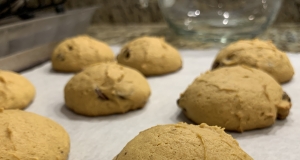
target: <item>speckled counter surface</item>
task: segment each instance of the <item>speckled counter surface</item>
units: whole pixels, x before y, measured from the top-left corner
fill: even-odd
[[[146,35],[164,37],[170,43],[174,46],[180,49],[201,49],[220,48],[224,46],[223,44],[208,42],[210,43],[206,43],[188,40],[177,36],[169,29],[167,25],[163,23],[157,24],[151,24],[147,25],[143,24],[129,25],[91,25],[86,33],[98,39],[106,42],[111,45],[121,45],[134,38]],[[271,40],[282,50],[289,52],[300,52],[300,24],[290,23],[292,24],[280,24],[272,26],[264,33],[258,36],[257,38],[267,40]]]

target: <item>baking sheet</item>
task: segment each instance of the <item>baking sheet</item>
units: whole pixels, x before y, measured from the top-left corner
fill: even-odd
[[[69,160],[110,160],[134,137],[141,131],[153,126],[160,124],[176,123],[182,121],[189,122],[180,111],[176,104],[179,94],[184,91],[189,84],[199,75],[209,69],[217,50],[207,50],[203,51],[193,50],[181,50],[184,66],[179,72],[164,76],[148,78],[152,91],[152,94],[146,106],[142,109],[118,115],[94,117],[86,117],[77,115],[70,111],[64,106],[63,91],[64,87],[67,82],[74,74],[68,74],[58,73],[51,71],[51,64],[48,62],[22,73],[26,77],[35,85],[37,92],[35,100],[26,110],[32,112],[51,118],[63,126],[70,135],[71,141],[71,148]],[[277,120],[272,127],[264,129],[239,133],[230,133],[239,143],[244,150],[256,160],[296,160],[300,159],[300,110],[299,106],[300,102],[300,73],[300,54],[288,54],[295,69],[296,74],[290,83],[283,85],[284,90],[288,93],[292,100],[293,104],[289,117],[285,120],[281,121]],[[120,48],[116,46],[112,46],[113,50],[118,53]]]

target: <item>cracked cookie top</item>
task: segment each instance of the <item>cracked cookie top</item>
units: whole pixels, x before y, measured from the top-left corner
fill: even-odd
[[[230,135],[226,134],[222,128],[215,126],[209,126],[206,124],[195,125],[191,125],[184,123],[178,123],[176,124],[160,125],[153,127],[141,132],[126,145],[123,149],[113,160],[127,160],[138,159],[149,160],[153,159],[162,160],[191,160],[195,159],[200,160],[220,159],[237,160],[243,159],[244,160],[252,160],[252,158],[240,148],[238,142],[231,137]]]
[[[270,126],[274,123],[276,118],[280,119],[284,119],[288,116],[291,105],[290,99],[286,93],[282,89],[280,85],[270,76],[266,73],[260,70],[246,66],[234,66],[232,67],[224,67],[210,71],[197,77],[194,81],[181,95],[178,101],[178,105],[182,108],[186,116],[198,124],[202,123],[206,123],[210,125],[217,125],[223,127],[227,130],[242,132],[248,130],[263,128]]]
[[[79,114],[90,116],[108,115],[118,113],[124,113],[128,111],[144,107],[150,95],[150,88],[148,83],[145,77],[139,72],[134,69],[129,68],[115,63],[98,63],[100,64],[95,64],[87,68],[81,72],[77,74],[66,84],[64,92],[65,94],[65,100],[66,106],[75,112]]]

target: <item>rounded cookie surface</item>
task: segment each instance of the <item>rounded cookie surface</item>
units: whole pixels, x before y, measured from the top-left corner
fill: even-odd
[[[220,67],[238,65],[245,65],[262,70],[273,76],[279,83],[283,83],[291,80],[294,74],[294,70],[286,54],[276,48],[276,47],[272,42],[268,41],[262,41],[257,39],[255,40],[242,40],[231,44],[219,52],[215,59],[213,63],[212,70]]]
[[[66,106],[75,112],[82,115],[91,116],[107,115],[117,113],[124,113],[130,110],[141,108],[145,105],[150,95],[150,88],[148,83],[144,76],[139,72],[133,69],[113,63],[101,63],[89,67],[84,70],[76,75],[69,81],[65,87],[65,100]]]
[[[137,159],[150,160],[154,159],[161,160],[203,160],[207,159],[222,160],[252,160],[252,158],[240,148],[238,142],[229,135],[225,133],[223,129],[215,126],[209,126],[205,124],[197,125],[190,125],[183,123],[177,123],[179,124],[159,125],[151,128],[141,132],[126,145],[123,149],[113,160],[130,160]]]
[[[0,108],[9,109],[22,109],[27,107],[33,100],[35,96],[35,89],[31,82],[21,75],[14,72],[8,71],[0,70]]]
[[[103,42],[98,41],[88,36],[79,36],[67,39],[62,42],[55,48],[51,58],[52,62],[52,68],[57,71],[68,72],[76,72],[80,71],[86,67],[93,64],[97,63],[102,62],[114,61],[114,54],[113,52],[108,45]]]
[[[225,67],[208,72],[196,78],[192,84],[188,87],[177,102],[179,106],[183,109],[186,116],[198,124],[202,123],[206,123],[209,125],[215,125],[223,127],[227,130],[242,132],[248,130],[262,128],[270,126],[274,123],[276,118],[280,119],[284,119],[288,116],[291,105],[290,99],[288,97],[283,91],[280,85],[270,76],[266,73],[260,70],[243,66],[235,66],[233,67]]]
[[[17,110],[0,110],[0,159],[9,160],[29,160],[33,159],[44,160],[67,160],[70,148],[70,142],[68,133],[57,123],[45,117],[43,117],[33,113]]]
[[[163,38],[149,37],[141,37],[143,38],[138,38],[130,42],[123,47],[120,54],[117,57],[118,62],[124,65],[129,66],[138,70],[146,76],[160,75],[169,73],[174,72],[178,70],[182,67],[182,62],[181,57],[178,51],[167,43],[165,42]]]

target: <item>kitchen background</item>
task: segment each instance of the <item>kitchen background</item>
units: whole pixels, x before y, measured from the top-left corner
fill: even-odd
[[[71,15],[62,14],[58,14],[66,17],[58,18],[55,14],[54,7],[46,8],[39,11],[35,11],[36,18],[31,19],[32,23],[23,25],[13,26],[15,21],[25,22],[15,17],[11,17],[4,19],[0,19],[0,67],[4,69],[12,69],[18,71],[49,59],[50,52],[57,42],[67,37],[73,36],[79,33],[85,33],[110,45],[121,45],[135,38],[146,35],[163,37],[172,45],[180,49],[201,49],[218,48],[225,47],[226,43],[222,44],[218,42],[210,41],[202,42],[204,41],[193,40],[179,36],[173,32],[165,22],[157,1],[158,0],[102,0],[67,0],[64,4],[56,9],[61,10],[65,9]],[[264,40],[272,40],[275,45],[281,50],[289,52],[300,52],[300,0],[284,0],[278,14],[273,24],[265,31],[257,37]],[[47,45],[30,52],[8,60],[1,58],[6,55],[21,51],[38,46],[43,43]],[[229,8],[239,6],[242,1],[236,0],[226,0],[232,3],[223,3],[226,1],[216,0],[203,0],[202,3],[215,5],[220,3],[229,4]],[[54,1],[48,0],[41,1],[35,0],[26,0],[27,4],[31,7],[37,7],[39,3],[48,4],[52,2],[60,3],[64,0],[58,0]],[[48,20],[38,20],[43,16],[39,16],[48,13],[52,14],[52,21]],[[84,8],[89,8],[91,7],[98,7],[95,12],[93,9],[87,10],[83,13]],[[16,58],[25,61],[18,64],[13,63]],[[89,25],[91,12],[93,12],[91,19],[91,24]],[[69,12],[73,10],[78,10],[78,13]],[[1,4],[7,1],[0,0]],[[24,2],[24,0],[18,0],[18,2]],[[44,52],[43,56],[39,54]],[[32,20],[37,20],[33,23]]]
[[[121,24],[140,23],[146,24],[153,23],[160,23],[164,21],[156,0],[149,0],[149,3],[145,0],[86,0],[82,1],[76,0],[68,0],[66,3],[66,7],[70,9],[86,7],[87,6],[103,6],[95,14],[93,18],[93,23]],[[275,24],[290,23],[295,23],[300,22],[300,0],[284,0],[281,9],[275,22]],[[210,3],[217,2],[223,2],[220,0],[208,0]],[[232,4],[237,3],[237,0],[228,0],[225,2],[232,1]]]
[[[159,124],[176,123],[180,121],[188,122],[175,102],[180,94],[195,77],[209,69],[218,49],[227,45],[214,42],[193,41],[179,36],[172,31],[164,20],[156,0],[67,0],[64,6],[67,12],[55,15],[54,8],[47,8],[36,13],[36,17],[29,20],[21,20],[17,18],[0,19],[0,70],[12,70],[18,72],[29,79],[37,89],[37,94],[35,100],[26,110],[53,119],[65,128],[71,136],[71,145],[70,160],[111,160],[124,146],[128,141],[141,131],[152,126]],[[184,67],[178,72],[170,75],[147,78],[151,87],[151,96],[147,106],[143,109],[119,115],[92,117],[86,117],[75,114],[65,107],[63,88],[74,74],[68,73],[59,73],[52,70],[49,58],[58,42],[67,37],[74,36],[76,32],[85,33],[109,44],[115,54],[119,53],[123,44],[135,38],[145,35],[165,37],[167,41],[180,51],[183,57]],[[250,155],[257,159],[271,160],[294,159],[299,158],[299,118],[300,114],[298,98],[300,89],[299,80],[300,26],[300,0],[284,0],[274,23],[263,33],[258,38],[273,41],[276,46],[287,53],[295,69],[295,76],[291,82],[283,85],[285,91],[291,96],[293,106],[288,120],[278,121],[272,127],[243,133],[230,133]],[[91,24],[89,24],[89,14],[94,10],[86,10],[82,8],[98,7],[91,19]],[[224,2],[224,0],[206,0],[207,3],[217,3]],[[38,6],[38,0],[27,0],[33,6]],[[42,19],[40,15],[52,13],[49,19]],[[238,0],[226,0],[226,2],[231,1],[233,5],[237,5]],[[45,0],[46,3],[62,0]],[[69,12],[78,9],[79,12]],[[0,0],[1,3],[7,0]]]
[[[161,36],[165,37],[167,41],[179,48],[203,48],[220,47],[220,44],[210,43],[204,43],[192,41],[188,41],[177,36],[169,29],[165,23],[157,2],[157,0],[83,0],[67,0],[64,5],[67,11],[69,10],[94,6],[100,7],[93,16],[92,23],[87,32],[89,34],[96,38],[103,40],[112,45],[117,44],[122,44],[134,38],[144,35],[148,35]],[[274,23],[268,30],[258,37],[262,39],[270,39],[281,49],[287,51],[296,52],[300,51],[300,46],[297,44],[300,31],[298,25],[300,21],[300,0],[283,0],[282,6]],[[36,7],[39,1],[35,0],[29,0],[28,3]],[[219,0],[208,0],[207,2],[212,4],[222,2]],[[230,1],[234,4],[236,4],[240,1],[234,0],[227,0],[226,2]],[[53,8],[51,9],[48,8],[43,10],[46,12],[53,12]],[[46,4],[52,2],[49,0],[44,0]],[[57,0],[58,2],[62,0]]]
[[[220,44],[189,41],[176,36],[167,26],[164,22],[164,20],[158,5],[157,0],[111,0],[68,0],[65,4],[66,9],[76,9],[91,6],[99,6],[92,19],[92,26],[89,28],[87,33],[96,38],[103,40],[112,45],[117,44],[122,44],[134,38],[144,35],[148,35],[161,36],[165,37],[167,41],[179,48],[203,48],[220,47]],[[300,0],[283,0],[282,6],[274,23],[268,30],[258,37],[262,39],[270,39],[281,49],[286,51],[295,52],[300,51],[300,46],[298,45],[300,30],[298,24],[300,21]],[[209,3],[216,3],[221,2],[220,0],[210,0]],[[229,0],[233,4],[239,2],[236,0]]]

